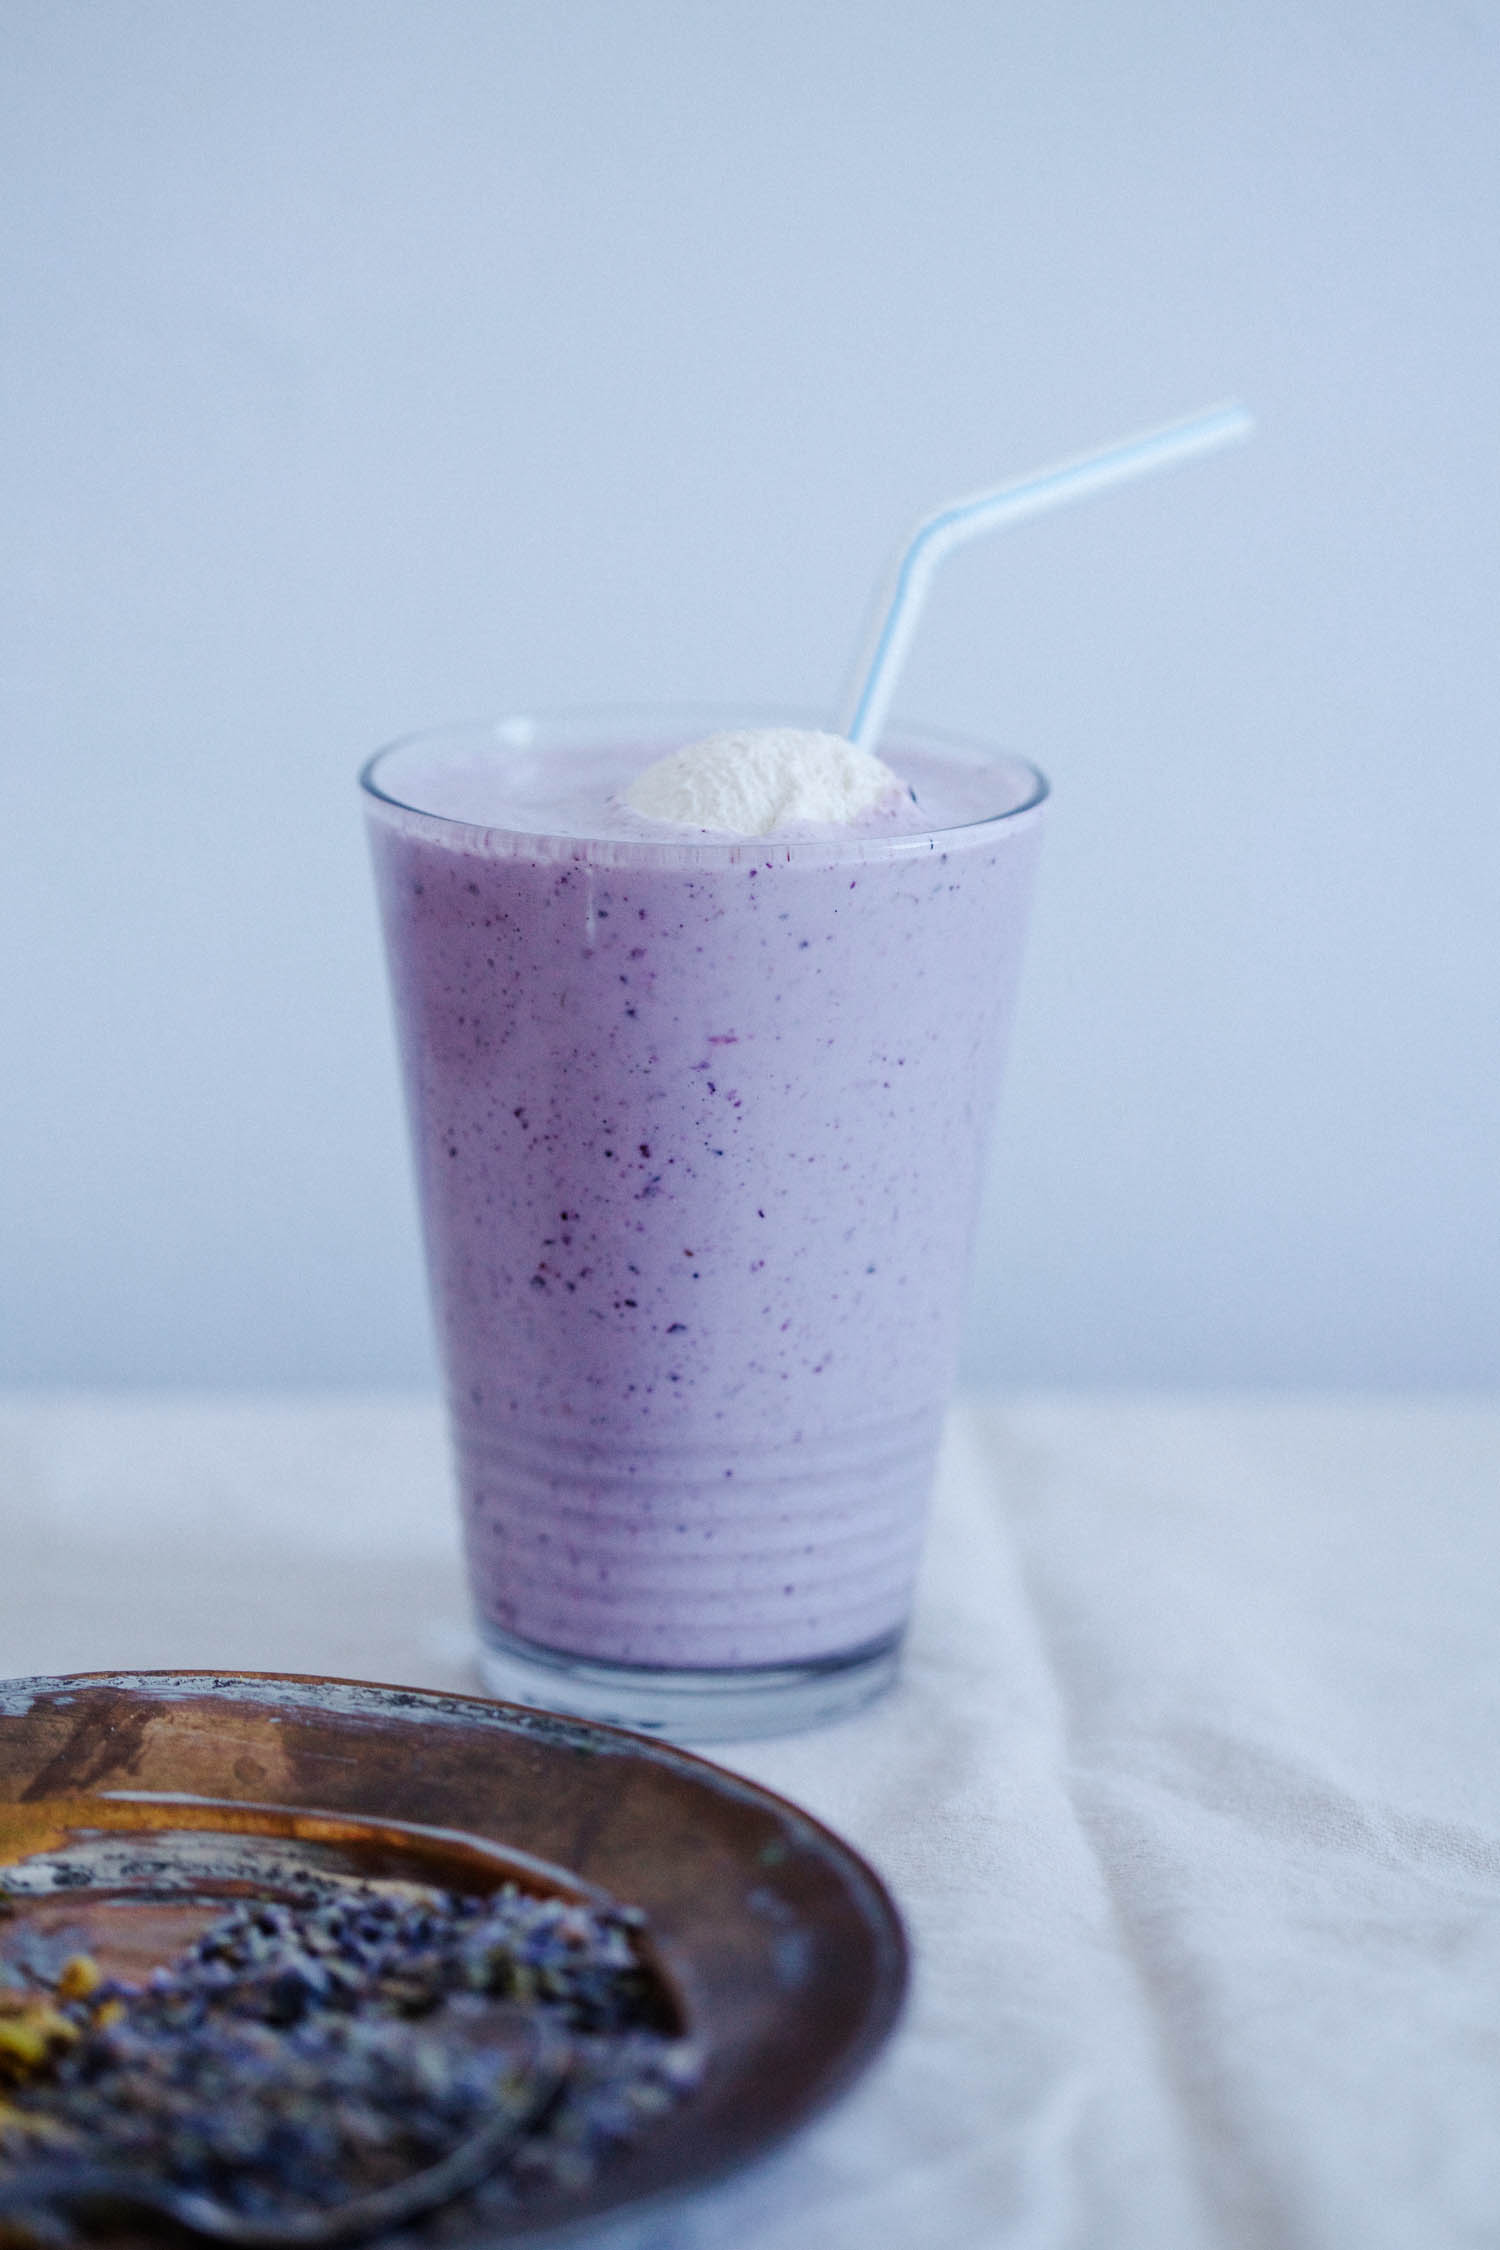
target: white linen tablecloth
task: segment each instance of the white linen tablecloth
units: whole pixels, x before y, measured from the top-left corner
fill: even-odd
[[[762,2165],[701,2195],[588,2231],[589,2250],[1222,2250],[1436,2250],[1500,2242],[1500,1407],[1462,1403],[1071,1400],[968,1402],[953,1419],[906,1676],[883,1705],[825,1732],[713,1754],[796,1798],[844,1832],[888,1877],[908,1919],[918,1960],[910,2012],[879,2064],[835,2110]],[[337,1673],[470,1692],[474,1685],[439,1413],[429,1402],[58,1398],[0,1404],[0,1677],[104,1668],[200,1666]]]

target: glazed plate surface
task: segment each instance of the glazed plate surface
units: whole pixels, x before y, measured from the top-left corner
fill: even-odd
[[[702,2081],[679,2110],[604,2167],[586,2191],[550,2190],[512,2220],[485,2219],[483,2237],[530,2232],[699,2184],[768,2150],[838,2094],[873,2056],[897,2017],[906,1979],[906,1947],[895,1908],[873,1872],[837,1836],[784,1800],[663,1742],[507,1704],[346,1681],[245,1674],[146,1673],[0,1682],[0,1881],[39,1891],[9,1926],[37,1943],[53,1920],[108,1954],[118,1973],[138,1972],[187,1943],[208,1899],[276,1885],[278,1865],[311,1864],[474,1887],[512,1879],[527,1888],[581,1897],[591,1886],[647,1912],[651,1957],[705,2059]]]

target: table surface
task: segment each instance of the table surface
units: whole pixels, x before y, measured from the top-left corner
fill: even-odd
[[[918,1964],[910,2013],[879,2064],[835,2110],[762,2165],[697,2197],[588,2231],[587,2250],[1082,2250],[1381,2250],[1500,2242],[1500,1404],[1456,1401],[1070,1399],[967,1400],[950,1425],[920,1603],[901,1685],[878,1707],[821,1733],[713,1753],[834,1823],[886,1874],[909,1920]],[[65,1397],[0,1401],[0,1678],[88,1669],[213,1667],[333,1673],[471,1692],[475,1684],[438,1408],[423,1399]]]

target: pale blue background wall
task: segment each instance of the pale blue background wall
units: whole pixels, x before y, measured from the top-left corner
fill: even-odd
[[[958,558],[942,585],[902,697],[910,715],[1013,741],[1053,772],[1056,816],[975,1280],[968,1366],[988,1381],[1456,1385],[1493,1382],[1500,1322],[1499,440],[1500,15],[1492,3],[1224,5],[916,0],[9,0],[0,8],[5,340],[0,1005],[0,1380],[234,1385],[421,1380],[430,1364],[390,1044],[351,773],[368,746],[411,725],[508,706],[668,697],[824,702],[837,689],[877,562],[925,503],[1240,390],[1262,416],[1255,447]]]

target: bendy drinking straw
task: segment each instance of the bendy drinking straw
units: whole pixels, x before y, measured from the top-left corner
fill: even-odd
[[[842,731],[859,746],[874,750],[884,726],[895,687],[938,565],[954,548],[1079,499],[1249,438],[1254,420],[1240,403],[1233,401],[945,505],[925,517],[916,527],[880,591],[858,674],[859,684]]]

